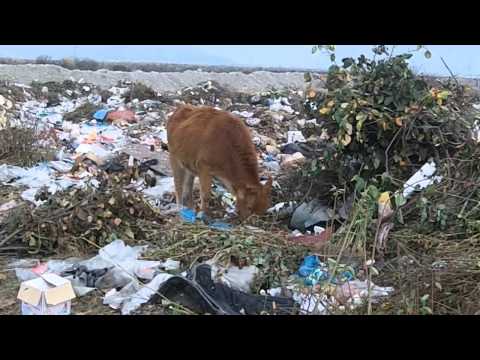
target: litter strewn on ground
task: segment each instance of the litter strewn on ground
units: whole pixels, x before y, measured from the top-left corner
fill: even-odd
[[[16,292],[21,288],[23,304],[17,301],[17,313],[76,313],[76,304],[89,299],[97,299],[99,308],[126,315],[144,313],[279,314],[419,313],[452,312],[457,301],[468,314],[480,311],[473,300],[459,300],[449,286],[467,295],[476,294],[478,253],[474,251],[479,218],[475,186],[476,163],[469,161],[479,154],[466,139],[475,140],[476,130],[457,121],[479,111],[461,99],[461,91],[421,88],[424,103],[412,96],[404,106],[384,95],[367,98],[362,80],[352,81],[348,77],[371,76],[362,72],[349,74],[348,62],[338,69],[331,69],[321,90],[308,83],[306,93],[288,89],[243,94],[210,80],[175,92],[157,93],[143,84],[122,82],[105,90],[83,82],[32,84],[32,88],[13,85],[21,95],[0,97],[0,139],[9,139],[14,132],[21,141],[0,145],[0,255],[16,259],[6,270],[15,276]],[[175,188],[169,161],[166,121],[180,103],[211,106],[230,111],[249,127],[258,155],[261,179],[273,178],[272,206],[263,217],[252,217],[240,224],[235,217],[235,197],[218,181],[211,186],[213,216],[207,219],[197,208],[179,208],[175,202]],[[59,285],[70,284],[74,292],[56,304],[40,293],[52,287],[47,278]],[[26,298],[21,283],[31,281],[39,287],[40,297]],[[463,288],[452,281],[460,271]],[[428,297],[433,292],[443,308]],[[414,76],[406,73],[405,80],[415,82]],[[390,84],[376,84],[383,91]],[[195,183],[194,196],[198,199],[198,187]],[[403,143],[397,141],[397,131],[401,134]],[[435,127],[448,130],[435,133]],[[457,124],[449,129],[447,121]]]

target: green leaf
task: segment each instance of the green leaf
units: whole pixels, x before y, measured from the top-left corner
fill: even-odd
[[[29,240],[29,246],[31,247],[35,247],[36,245],[36,240],[32,235]]]
[[[394,197],[396,206],[399,207],[400,207],[406,204],[407,202],[407,201],[401,193],[396,193]]]
[[[426,206],[425,208],[424,206],[421,210],[421,223],[425,223],[428,219],[428,214]]]
[[[134,234],[130,228],[127,228],[125,231],[125,235],[131,239],[134,239],[135,238]]]
[[[400,209],[398,209],[397,215],[397,219],[399,223],[403,225],[404,224],[404,220],[402,210]]]
[[[337,261],[331,258],[328,258],[327,261],[329,267],[335,267],[335,266],[337,263]]]
[[[367,118],[367,115],[363,113],[361,113],[356,116],[357,124],[356,122],[356,126],[357,132],[361,132],[363,125],[363,124]]]
[[[432,315],[433,313],[430,307],[425,306],[423,307],[422,308],[423,312],[425,312],[427,314]]]
[[[353,181],[355,181],[355,189],[357,192],[361,192],[365,189],[366,185],[366,184],[365,180],[361,177],[357,175],[355,175],[352,180]]]
[[[364,122],[367,118],[367,114],[361,112],[356,115],[356,120],[359,122]]]
[[[314,45],[312,48],[312,54],[316,53],[318,50],[318,45]]]
[[[425,58],[430,59],[431,57],[431,53],[428,49],[424,54]]]
[[[345,68],[347,68],[354,64],[354,60],[351,58],[345,58],[343,59],[342,60],[344,69]]]
[[[380,191],[379,190],[376,186],[372,185],[369,185],[368,190],[368,192],[370,196],[373,201],[377,202],[378,199],[380,195]]]
[[[430,296],[431,295],[427,294],[423,296],[422,296],[420,300],[422,304],[426,304],[426,303],[428,300]]]
[[[331,54],[330,57],[331,62],[335,62],[335,58],[336,60],[335,54]]]

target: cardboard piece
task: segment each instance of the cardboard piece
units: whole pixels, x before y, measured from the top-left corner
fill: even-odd
[[[52,273],[46,273],[37,278],[22,282],[17,297],[21,302],[22,314],[27,315],[66,315],[70,314],[71,300],[76,297],[73,288],[69,280]]]

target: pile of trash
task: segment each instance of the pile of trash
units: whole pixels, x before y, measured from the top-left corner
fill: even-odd
[[[271,314],[324,314],[338,310],[345,311],[345,304],[351,309],[362,304],[368,296],[375,301],[390,294],[394,289],[379,287],[364,281],[354,279],[354,271],[351,267],[334,269],[339,276],[329,280],[329,269],[314,256],[306,257],[297,273],[292,277],[292,285],[285,288],[274,288],[255,294],[252,290],[252,284],[258,273],[258,268],[254,266],[223,266],[215,259],[197,263],[181,273],[181,262],[170,259],[163,261],[152,261],[140,259],[147,246],[130,247],[121,240],[115,240],[98,251],[98,255],[90,259],[69,258],[65,260],[51,260],[44,262],[37,260],[20,260],[9,264],[9,268],[14,270],[19,281],[26,282],[36,279],[47,279],[53,275],[70,281],[76,297],[82,297],[97,289],[104,292],[103,304],[119,310],[125,316],[139,311],[142,304],[151,303],[166,307],[174,305],[194,314],[240,315]],[[321,297],[312,291],[312,286],[320,286],[320,283],[333,285],[328,297]],[[36,312],[41,313],[28,299],[21,297],[24,313]],[[47,311],[54,312],[47,307]]]
[[[173,94],[155,94],[142,85],[121,83],[105,91],[86,84],[66,82],[62,84],[36,84],[24,88],[25,99],[17,104],[17,113],[10,118],[10,128],[22,129],[28,126],[49,135],[42,138],[40,145],[56,149],[52,157],[28,166],[20,162],[0,165],[0,184],[19,195],[0,200],[1,254],[31,254],[84,257],[101,248],[117,251],[115,238],[124,239],[123,245],[150,244],[149,249],[141,253],[157,266],[159,259],[176,259],[178,272],[169,275],[142,277],[135,273],[136,282],[109,285],[112,291],[105,298],[104,303],[129,314],[128,300],[138,292],[148,294],[148,302],[159,292],[179,300],[178,290],[189,287],[198,292],[197,303],[190,311],[212,313],[294,313],[302,311],[300,297],[292,297],[301,289],[288,291],[287,286],[300,280],[295,270],[307,254],[320,248],[317,240],[319,235],[326,243],[332,232],[318,211],[312,221],[302,205],[291,201],[291,194],[285,194],[279,181],[274,183],[274,197],[283,200],[274,205],[265,219],[253,218],[243,224],[230,224],[220,216],[228,217],[234,210],[234,198],[219,184],[214,184],[211,191],[221,219],[207,225],[193,213],[179,212],[175,204],[173,179],[168,159],[168,146],[165,127],[168,117],[180,102],[209,105],[232,111],[251,129],[253,140],[258,150],[262,176],[269,175],[281,180],[282,174],[295,172],[316,155],[316,136],[305,137],[302,130],[318,128],[316,120],[300,119],[303,93],[291,90],[277,92],[272,90],[257,94],[235,94],[210,81]],[[72,274],[85,280],[92,288],[100,287],[89,277],[108,274],[104,268],[90,267],[77,261],[69,275],[53,267],[44,269],[71,280],[78,297],[79,284]],[[208,275],[197,279],[196,273],[210,274],[218,289],[212,294],[204,289],[211,288]],[[281,299],[267,293],[271,289],[283,289]],[[245,304],[240,307],[225,300],[233,297]],[[143,289],[148,280],[155,291]]]
[[[232,94],[229,90],[223,87],[215,81],[207,81],[200,83],[194,87],[187,87],[178,91],[176,95],[181,98],[181,101],[193,105],[217,106],[223,109],[229,109],[233,105]]]
[[[31,95],[29,97],[46,101],[48,106],[56,106],[65,98],[73,100],[94,93],[97,89],[95,85],[86,83],[81,79],[77,81],[71,79],[61,82],[40,82],[34,81],[29,88]]]
[[[55,274],[71,281],[76,297],[83,296],[96,289],[105,291],[103,303],[115,309],[121,309],[122,315],[130,314],[146,302],[155,301],[154,295],[168,300],[186,294],[193,299],[189,306],[203,309],[205,313],[222,314],[240,314],[243,307],[250,314],[268,310],[274,312],[283,309],[293,311],[293,300],[255,295],[250,294],[249,285],[256,272],[250,268],[239,269],[238,267],[223,268],[211,263],[202,265],[208,267],[201,270],[207,277],[199,275],[195,268],[191,271],[180,273],[180,262],[170,259],[163,261],[151,261],[138,259],[147,248],[143,246],[130,247],[120,240],[116,240],[99,250],[98,255],[85,261],[74,257],[66,260],[50,260],[44,263],[37,260],[12,262],[9,267],[14,270],[19,281],[28,281],[49,274]],[[212,285],[215,280],[220,291],[212,291]],[[205,307],[203,303],[208,303],[207,310]],[[191,287],[190,291],[184,288]],[[192,290],[197,293],[192,295]]]

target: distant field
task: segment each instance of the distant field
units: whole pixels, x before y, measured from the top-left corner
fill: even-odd
[[[0,64],[18,65],[27,64],[47,64],[60,66],[70,70],[89,70],[93,71],[103,69],[114,71],[132,72],[133,71],[156,72],[181,72],[190,70],[193,71],[199,70],[209,72],[215,72],[219,73],[230,72],[239,72],[248,74],[253,72],[262,71],[266,71],[275,73],[292,72],[319,71],[314,69],[307,69],[272,67],[252,67],[230,66],[191,65],[181,64],[155,63],[133,62],[103,62],[90,59],[77,59],[67,58],[58,60],[43,56],[36,59],[26,59],[0,58]]]

